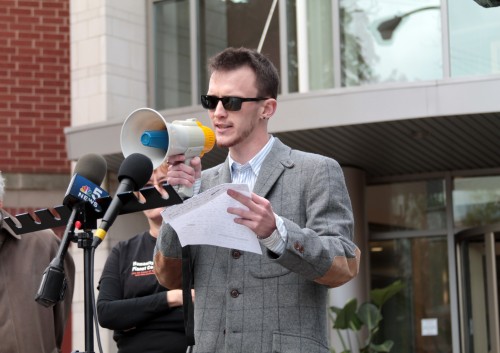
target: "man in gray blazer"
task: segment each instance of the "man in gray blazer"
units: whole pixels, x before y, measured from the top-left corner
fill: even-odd
[[[211,59],[209,65],[211,72],[208,94],[201,97],[203,107],[207,109],[215,131],[217,144],[230,150],[225,162],[202,173],[200,159],[193,159],[190,165],[184,164],[184,155],[169,157],[168,182],[172,185],[194,186],[196,191],[203,191],[222,183],[246,183],[252,191],[250,198],[231,189],[227,193],[246,207],[229,208],[228,212],[236,216],[235,222],[244,225],[253,231],[261,244],[263,255],[206,245],[191,246],[191,262],[196,296],[194,307],[195,344],[193,352],[261,353],[282,352],[329,353],[327,337],[327,298],[328,288],[340,286],[357,275],[359,267],[360,251],[353,241],[353,218],[350,200],[341,168],[334,159],[292,149],[268,133],[268,121],[276,111],[279,77],[276,68],[265,56],[253,50],[228,48]],[[155,272],[160,283],[168,288],[180,288],[181,247],[176,233],[169,225],[164,223],[157,241],[155,252]]]

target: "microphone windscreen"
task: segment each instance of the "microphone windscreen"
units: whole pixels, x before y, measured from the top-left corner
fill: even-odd
[[[150,158],[142,154],[138,153],[134,153],[127,156],[122,163],[119,169],[118,174],[118,180],[121,182],[123,178],[127,178],[133,181],[135,185],[134,191],[137,191],[145,185],[149,180],[152,174],[153,170],[153,166],[152,162]]]
[[[103,181],[106,174],[107,168],[107,163],[105,159],[101,155],[95,154],[90,153],[83,156],[79,159],[76,165],[74,170],[74,174],[78,174],[82,176],[97,185],[101,185],[102,181]]]

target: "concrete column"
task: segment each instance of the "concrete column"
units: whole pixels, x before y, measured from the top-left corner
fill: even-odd
[[[130,0],[88,0],[70,2],[71,38],[71,127],[102,123],[111,120],[123,121],[133,110],[147,105],[147,63],[146,32],[147,28],[146,1]],[[111,247],[117,241],[133,236],[136,225],[143,224],[142,230],[146,229],[147,225],[142,214],[138,213],[127,217],[120,216],[107,238],[96,250],[94,266],[94,288],[96,287]],[[70,250],[75,260],[76,266],[75,294],[72,307],[72,344],[74,350],[84,351],[84,331],[83,250],[73,247]],[[100,328],[101,338],[104,353],[116,352],[116,344],[112,338],[112,331]],[[107,141],[87,141],[92,146],[86,146],[87,151],[101,154],[107,150]],[[94,331],[94,349],[98,349]],[[70,151],[69,155],[78,155],[78,152]],[[142,222],[130,221],[134,217]],[[124,226],[120,228],[120,224],[128,224],[129,227]],[[109,136],[113,141],[117,136]],[[95,298],[99,294],[95,289]]]
[[[358,303],[364,302],[368,299],[369,283],[368,238],[368,228],[366,219],[365,200],[366,181],[365,174],[363,170],[351,167],[343,167],[346,183],[351,200],[354,216],[355,225],[354,226],[354,241],[361,251],[361,256],[360,271],[357,277],[342,286],[330,290],[330,304],[341,308],[345,303],[353,298],[357,298]],[[341,351],[341,345],[337,334],[332,328],[334,323],[330,322],[330,337],[331,347],[335,347],[336,351]]]

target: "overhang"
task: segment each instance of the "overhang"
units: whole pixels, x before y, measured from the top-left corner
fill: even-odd
[[[477,78],[389,84],[337,89],[316,92],[291,94],[279,97],[278,111],[270,121],[270,131],[291,147],[333,157],[342,165],[360,168],[366,171],[368,179],[390,177],[401,175],[466,170],[495,170],[500,167],[500,100],[497,93],[500,86],[500,75]],[[124,121],[112,121],[102,123],[69,128],[65,129],[68,157],[73,161],[88,153],[99,153],[107,159],[109,169],[116,172],[123,159],[120,146],[120,132]],[[200,106],[161,112],[167,121],[197,118],[205,125],[211,126],[206,114]],[[210,167],[220,162],[226,157],[227,151],[216,148],[202,158],[204,167]]]

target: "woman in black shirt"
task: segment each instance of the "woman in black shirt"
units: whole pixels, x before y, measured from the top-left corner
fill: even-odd
[[[102,327],[114,330],[113,337],[117,344],[119,353],[185,353],[187,346],[185,338],[182,308],[182,289],[169,290],[158,283],[153,271],[153,254],[156,241],[162,221],[161,212],[163,208],[144,211],[150,227],[149,231],[137,235],[128,240],[119,242],[112,250],[107,260],[99,282],[99,293],[97,302],[98,320]],[[159,191],[164,190],[159,186],[166,181],[166,166],[160,166],[153,173],[151,178],[146,186],[156,186]]]

